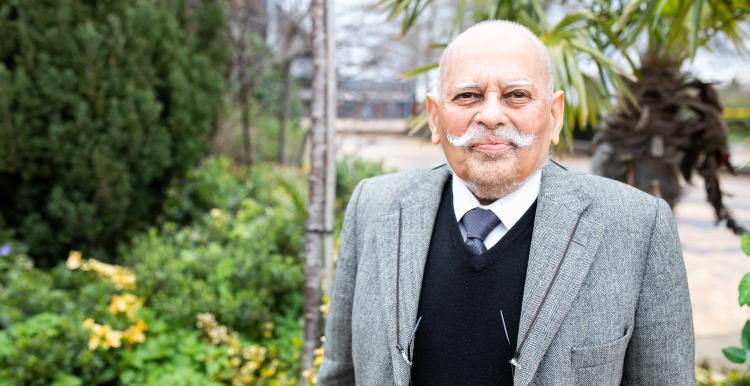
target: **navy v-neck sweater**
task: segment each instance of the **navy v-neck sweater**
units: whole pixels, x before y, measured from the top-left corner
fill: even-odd
[[[412,385],[513,385],[512,372],[509,362],[515,349],[536,205],[536,201],[502,239],[482,255],[487,258],[487,264],[479,271],[470,266],[471,253],[463,241],[454,212],[450,178],[444,188],[433,231],[422,283],[418,311],[421,321],[417,331],[413,349]],[[507,328],[508,338],[503,327],[503,317]]]

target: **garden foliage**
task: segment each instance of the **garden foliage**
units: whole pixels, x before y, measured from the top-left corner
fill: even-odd
[[[97,2],[78,0],[35,2],[10,0],[0,3],[0,175],[0,222],[16,229],[18,237],[27,245],[36,263],[50,265],[64,259],[69,249],[81,249],[85,253],[112,254],[118,241],[151,219],[171,178],[182,173],[205,155],[206,145],[216,122],[225,91],[223,79],[227,61],[222,2],[214,0],[126,1]]]
[[[735,363],[739,364],[743,364],[747,361],[750,350],[750,320],[747,320],[743,328],[741,334],[741,346],[736,346],[726,347],[722,350],[726,358]],[[750,272],[747,272],[742,278],[739,284],[738,293],[739,291],[738,300],[740,306],[750,306]],[[748,256],[750,256],[750,232],[746,232],[741,237],[741,250]]]
[[[214,158],[189,171],[170,186],[160,216],[151,229],[134,236],[129,244],[119,250],[121,267],[104,263],[85,253],[69,252],[67,262],[50,269],[35,269],[22,243],[7,240],[8,234],[0,233],[0,385],[293,385],[299,383],[302,330],[303,259],[302,244],[306,197],[306,179],[301,170],[261,164],[250,169],[236,166],[225,158]],[[381,166],[349,159],[337,166],[341,203],[346,202],[359,179],[384,172]],[[318,350],[317,364],[323,352]]]

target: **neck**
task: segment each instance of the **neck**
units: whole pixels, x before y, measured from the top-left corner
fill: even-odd
[[[471,183],[464,180],[464,182],[469,190],[477,199],[481,205],[488,205],[516,191],[537,173],[540,168],[538,168],[520,181],[515,181],[505,184],[486,187]]]
[[[476,197],[480,204],[484,205],[488,205],[499,199],[504,197],[517,190],[526,180],[525,178],[523,181],[518,182],[518,181],[502,185],[486,186],[480,186],[476,184],[465,181],[464,182],[471,193]]]
[[[484,205],[488,205],[500,198],[501,197],[495,198],[482,198],[474,194],[475,198],[476,197],[480,204]]]

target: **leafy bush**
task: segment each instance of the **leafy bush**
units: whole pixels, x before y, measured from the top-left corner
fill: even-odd
[[[302,329],[303,263],[302,252],[307,180],[299,170],[260,164],[249,171],[221,159],[209,159],[171,187],[158,225],[132,239],[130,247],[119,250],[126,266],[112,266],[72,251],[66,264],[47,269],[34,268],[21,243],[0,241],[0,385],[227,385],[292,385],[298,382]],[[347,176],[338,187],[349,195],[359,178],[380,172],[383,168],[355,160],[338,169]]]
[[[152,310],[171,323],[188,326],[199,312],[209,312],[250,339],[261,338],[263,323],[300,315],[304,278],[301,252],[304,221],[304,178],[299,172],[271,167],[256,167],[249,173],[242,172],[221,158],[207,162],[190,176],[181,189],[171,191],[165,212],[173,219],[195,219],[183,228],[170,221],[135,238],[130,249],[124,256],[125,265],[132,267],[139,279],[138,291]]]
[[[61,265],[50,270],[35,269],[31,261],[25,253],[21,244],[13,243],[12,252],[4,256],[0,256],[0,330],[38,314],[47,312],[57,314],[102,316],[97,304],[108,302],[109,297],[109,286],[103,281],[95,277],[86,277],[70,272]]]
[[[213,356],[220,355],[219,350],[201,341],[199,334],[195,331],[178,329],[167,332],[161,331],[149,336],[144,343],[135,350],[123,352],[121,365],[123,369],[120,373],[119,380],[122,385],[144,385],[162,386],[203,385],[210,386],[223,384],[211,378],[206,370],[204,360]],[[213,362],[218,366],[223,362]]]
[[[359,181],[366,178],[382,174],[393,171],[387,169],[380,163],[373,162],[351,157],[346,157],[337,163],[336,168],[336,202],[335,206],[337,218],[337,231],[340,231],[343,220],[343,214],[350,197]]]
[[[181,224],[187,224],[207,213],[214,208],[225,210],[235,209],[243,199],[249,195],[249,186],[245,183],[246,173],[243,168],[235,166],[230,159],[222,157],[207,159],[200,167],[191,169],[181,178],[171,185],[167,191],[163,209],[162,221],[171,221]]]
[[[747,361],[750,350],[750,320],[747,320],[741,332],[741,346],[736,346],[726,347],[721,350],[727,359],[734,363],[743,364]],[[750,306],[750,272],[747,272],[742,278],[739,284],[738,293],[739,291],[738,301],[740,306]],[[748,256],[750,256],[750,232],[745,232],[741,237],[740,243],[742,251]]]
[[[171,177],[182,173],[202,157],[222,103],[224,91],[223,75],[227,60],[222,2],[214,0],[131,1],[97,2],[74,0],[29,3],[21,0],[10,0],[0,4],[0,171],[0,213],[7,226],[15,228],[37,262],[49,266],[62,259],[73,248],[100,255],[112,253],[116,244],[150,218],[159,207],[163,192]]]
[[[88,350],[86,346],[86,334],[76,317],[68,314],[40,313],[20,323],[14,324],[6,331],[0,331],[0,385],[49,385],[55,382],[74,384],[76,380],[86,380],[86,384],[101,384],[117,378],[117,355],[110,352],[96,353]]]

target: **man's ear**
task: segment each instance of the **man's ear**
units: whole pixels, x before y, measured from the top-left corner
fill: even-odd
[[[552,144],[556,145],[559,143],[561,130],[563,126],[564,120],[564,91],[558,91],[552,96],[551,107],[552,121],[552,125],[550,137]]]
[[[440,144],[440,135],[438,127],[438,109],[437,98],[434,94],[428,93],[426,97],[426,107],[428,118],[428,122],[429,128],[431,132],[431,140],[433,144]]]

